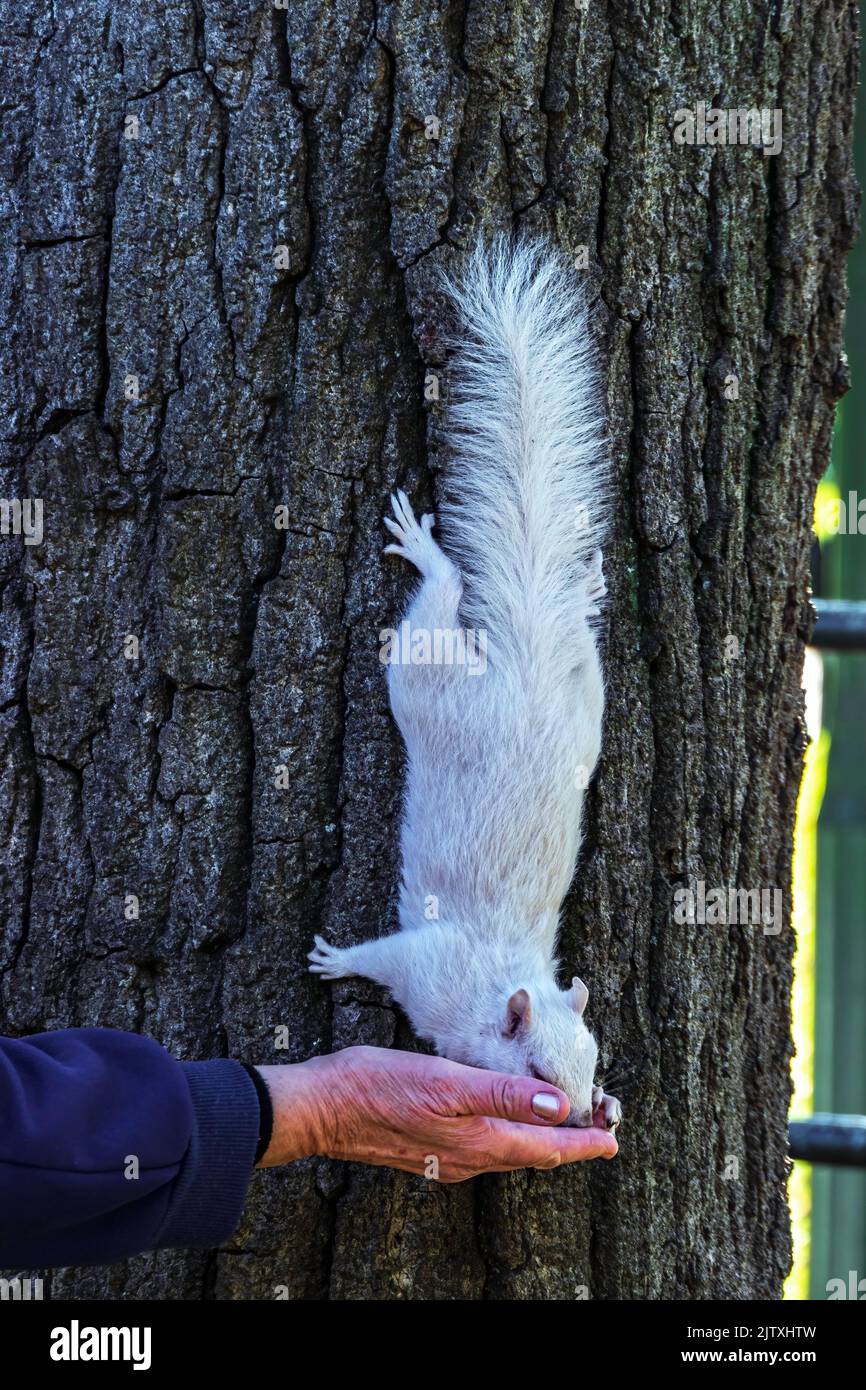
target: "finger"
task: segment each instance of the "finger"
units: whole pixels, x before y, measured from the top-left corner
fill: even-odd
[[[485,1140],[485,1147],[494,1171],[522,1167],[549,1167],[597,1158],[613,1158],[617,1151],[617,1144],[613,1135],[605,1130],[590,1128],[581,1129],[565,1128],[557,1131],[555,1135],[535,1125],[517,1125],[493,1120]]]
[[[532,1078],[498,1073],[454,1063],[449,1065],[449,1077],[452,1083],[448,1097],[456,1106],[450,1113],[482,1115],[534,1125],[557,1125],[567,1117],[570,1109],[569,1101],[563,1092],[548,1083],[541,1083]]]
[[[592,1157],[611,1159],[618,1154],[618,1143],[614,1133],[604,1128],[590,1127],[583,1129],[571,1128],[564,1132],[565,1142],[560,1145],[561,1162],[569,1163]]]

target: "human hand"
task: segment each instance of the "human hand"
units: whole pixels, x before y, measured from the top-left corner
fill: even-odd
[[[574,1161],[615,1156],[618,1145],[612,1133],[596,1128],[557,1128],[569,1112],[568,1098],[554,1086],[530,1078],[491,1072],[426,1055],[364,1046],[309,1059],[304,1063],[258,1067],[271,1095],[275,1117],[271,1141],[259,1167],[271,1166],[312,1154],[398,1168],[447,1182],[458,1182],[486,1171],[504,1171],[526,1167],[551,1168]]]

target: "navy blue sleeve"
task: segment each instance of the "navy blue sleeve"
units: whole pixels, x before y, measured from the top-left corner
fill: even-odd
[[[114,1261],[147,1250],[171,1246],[213,1248],[228,1238],[239,1222],[259,1137],[259,1104],[254,1085],[240,1064],[230,1059],[181,1063],[150,1038],[108,1029],[70,1029],[13,1039],[0,1037],[0,1268],[33,1268]]]

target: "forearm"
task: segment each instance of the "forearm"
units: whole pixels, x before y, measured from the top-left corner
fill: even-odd
[[[238,1223],[252,1167],[258,1131],[258,1104],[253,1085],[237,1063],[226,1059],[194,1063],[180,1063],[150,1038],[107,1029],[69,1029],[18,1039],[0,1038],[0,1266],[105,1263],[160,1246],[216,1246],[228,1237]]]
[[[216,1247],[230,1236],[238,1224],[256,1152],[265,1146],[257,1166],[270,1167],[315,1155],[395,1167],[447,1181],[460,1181],[479,1172],[529,1166],[540,1167],[616,1153],[616,1140],[600,1130],[554,1129],[569,1113],[564,1094],[529,1078],[497,1075],[422,1055],[360,1046],[295,1064],[255,1067],[270,1100],[270,1135],[253,1079],[235,1060],[179,1063],[153,1040],[112,1030],[84,1029],[0,1041],[0,1266],[30,1267],[109,1262],[146,1250],[167,1247]]]

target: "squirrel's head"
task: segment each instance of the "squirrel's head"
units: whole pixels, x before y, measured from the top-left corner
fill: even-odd
[[[491,1039],[491,1058],[485,1064],[489,1067],[514,1074],[529,1075],[559,1087],[567,1095],[572,1109],[565,1123],[570,1126],[587,1127],[592,1124],[592,1094],[598,1054],[597,1044],[582,1018],[588,998],[588,989],[576,976],[569,990],[563,991],[545,981],[541,986],[516,989],[505,1002],[497,1029],[499,1036]]]

